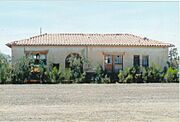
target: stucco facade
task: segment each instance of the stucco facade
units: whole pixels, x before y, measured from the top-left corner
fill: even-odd
[[[69,68],[69,56],[85,57],[89,60],[89,64],[84,64],[82,65],[85,71],[93,71],[96,65],[100,65],[108,72],[113,72],[117,73],[121,70],[134,66],[140,66],[147,67],[153,64],[159,65],[161,67],[167,66],[168,56],[168,48],[174,46],[174,45],[147,38],[148,37],[142,37],[131,34],[94,34],[72,33],[65,33],[49,34],[45,33],[40,35],[34,36],[29,38],[11,42],[6,45],[12,49],[12,63],[15,63],[17,59],[18,59],[31,53],[31,58],[36,59],[34,60],[38,61],[40,57],[44,64],[48,66],[52,64],[52,65],[57,67],[61,66],[62,69]]]
[[[142,66],[142,56],[147,56],[149,57],[148,61],[150,67],[153,63],[162,67],[162,68],[167,65],[168,57],[168,47],[155,47],[131,46],[12,46],[12,62],[14,63],[15,61],[23,56],[25,56],[25,52],[30,51],[41,51],[46,50],[47,52],[47,65],[54,63],[57,63],[61,65],[62,69],[66,68],[65,67],[65,60],[68,55],[72,53],[76,53],[82,55],[82,51],[84,56],[88,59],[91,64],[89,68],[85,65],[84,69],[93,69],[94,66],[98,64],[102,65],[104,69],[105,67],[105,56],[108,55],[122,55],[123,57],[123,69],[134,66],[133,65],[133,59],[134,55],[139,55],[140,61],[140,66]]]

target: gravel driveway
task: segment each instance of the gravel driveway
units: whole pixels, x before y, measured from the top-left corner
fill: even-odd
[[[0,121],[54,121],[71,122],[88,121],[95,122],[93,121],[102,122],[114,122],[118,121],[126,122],[130,121],[137,122],[152,122],[179,122],[178,114],[179,116],[179,84],[69,84],[65,85],[59,84],[54,85],[36,84],[27,84],[25,85],[0,85]]]

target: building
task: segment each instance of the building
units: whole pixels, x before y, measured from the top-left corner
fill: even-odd
[[[93,66],[98,64],[102,65],[105,70],[109,72],[117,72],[120,70],[137,65],[147,67],[153,64],[157,64],[163,67],[167,65],[168,57],[168,48],[173,46],[175,46],[171,44],[149,39],[145,37],[141,37],[130,34],[86,34],[68,33],[62,34],[44,34],[17,41],[12,42],[5,45],[11,48],[12,52],[12,64],[18,59],[25,55],[30,54],[35,58],[38,53],[43,60],[46,65],[52,64],[56,66],[62,65],[62,69],[68,67],[67,58],[71,56],[71,54],[81,56],[85,56],[89,61],[92,64],[90,65],[83,64],[85,70],[93,70]]]

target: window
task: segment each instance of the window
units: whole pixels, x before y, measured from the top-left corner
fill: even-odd
[[[40,62],[40,61],[44,63],[44,65],[47,65],[47,55],[46,54],[42,54],[36,53],[38,54],[31,54],[31,57],[29,57],[35,61],[34,63],[37,64],[41,63]]]
[[[114,72],[117,73],[120,71],[118,70],[123,70],[123,56],[121,55],[116,55],[118,56],[114,56],[114,65],[115,63],[114,68]]]
[[[142,66],[144,67],[148,67],[149,65],[149,56],[142,56]]]
[[[134,55],[134,61],[133,65],[136,66],[140,66],[140,56],[138,55]]]
[[[115,64],[122,64],[123,60],[123,56],[121,55],[117,55],[119,56],[115,56]]]
[[[112,56],[108,55],[109,56],[105,56],[105,63],[108,64],[112,64]]]

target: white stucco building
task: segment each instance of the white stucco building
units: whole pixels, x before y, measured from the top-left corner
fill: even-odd
[[[73,33],[71,34],[68,33],[64,34],[44,34],[36,36],[21,40],[11,42],[6,45],[12,49],[12,63],[23,56],[25,56],[30,53],[34,55],[40,54],[40,58],[42,58],[47,65],[52,64],[57,66],[61,65],[63,69],[66,67],[66,59],[70,54],[84,55],[88,59],[92,66],[84,66],[84,68],[89,70],[93,68],[97,64],[102,65],[104,69],[110,72],[117,72],[121,69],[125,69],[127,67],[132,67],[133,65],[137,65],[146,67],[151,65],[154,63],[159,65],[163,67],[167,65],[166,63],[168,60],[168,48],[174,46],[174,45],[157,41],[150,39],[137,36],[130,34],[79,34]],[[83,50],[83,54],[82,53]]]

